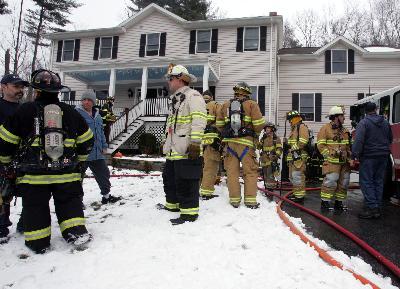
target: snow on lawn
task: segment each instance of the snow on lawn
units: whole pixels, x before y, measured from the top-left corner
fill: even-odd
[[[236,288],[288,288],[319,288],[366,288],[349,273],[328,265],[318,257],[316,252],[291,233],[278,217],[275,206],[260,195],[261,209],[251,210],[242,206],[236,210],[228,204],[226,186],[216,188],[221,197],[200,203],[200,219],[196,222],[173,227],[168,220],[178,216],[178,214],[155,209],[156,203],[165,202],[161,177],[146,177],[144,178],[112,178],[112,194],[124,196],[124,200],[118,204],[101,206],[98,210],[89,204],[100,200],[99,190],[94,179],[85,179],[84,183],[87,226],[94,238],[87,250],[72,252],[69,245],[64,242],[58,229],[55,216],[52,216],[52,249],[44,255],[35,255],[25,247],[21,235],[13,233],[8,244],[0,246],[0,288],[48,288],[67,289],[92,288],[100,289],[141,288],[156,288],[193,289],[216,288],[221,289]],[[348,266],[369,274],[381,288],[392,288],[389,278],[383,278],[372,273],[371,269],[358,258],[348,258]],[[12,208],[12,221],[16,224],[21,205]],[[27,259],[18,258],[27,254]],[[15,233],[15,224],[12,229]]]

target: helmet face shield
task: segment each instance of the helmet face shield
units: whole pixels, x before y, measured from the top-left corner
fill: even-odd
[[[31,86],[35,89],[42,91],[53,93],[59,93],[62,89],[66,88],[61,84],[61,80],[58,74],[48,70],[40,69],[41,70],[34,71],[32,74],[31,82]]]
[[[297,116],[301,116],[299,112],[295,110],[291,110],[293,111],[289,111],[287,114],[287,120],[290,121],[292,119]]]

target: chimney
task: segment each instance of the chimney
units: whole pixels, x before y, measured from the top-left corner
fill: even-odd
[[[277,12],[269,12],[269,16],[278,16]]]

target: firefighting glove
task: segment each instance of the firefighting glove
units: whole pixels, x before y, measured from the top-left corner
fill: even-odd
[[[188,158],[192,160],[195,160],[199,158],[200,156],[200,143],[195,143],[193,142],[189,144],[188,151]]]

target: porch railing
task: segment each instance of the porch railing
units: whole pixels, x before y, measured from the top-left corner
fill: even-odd
[[[166,97],[164,98],[149,98],[144,100],[144,116],[163,116],[168,115],[169,110],[168,109],[168,104],[170,100],[170,99]]]
[[[110,142],[116,138],[116,137],[122,133],[127,131],[128,126],[132,124],[137,118],[141,116],[142,112],[141,105],[141,100],[140,102],[136,104],[131,108],[125,108],[125,110],[122,115],[118,117],[116,121],[112,124],[110,132],[109,139]]]

